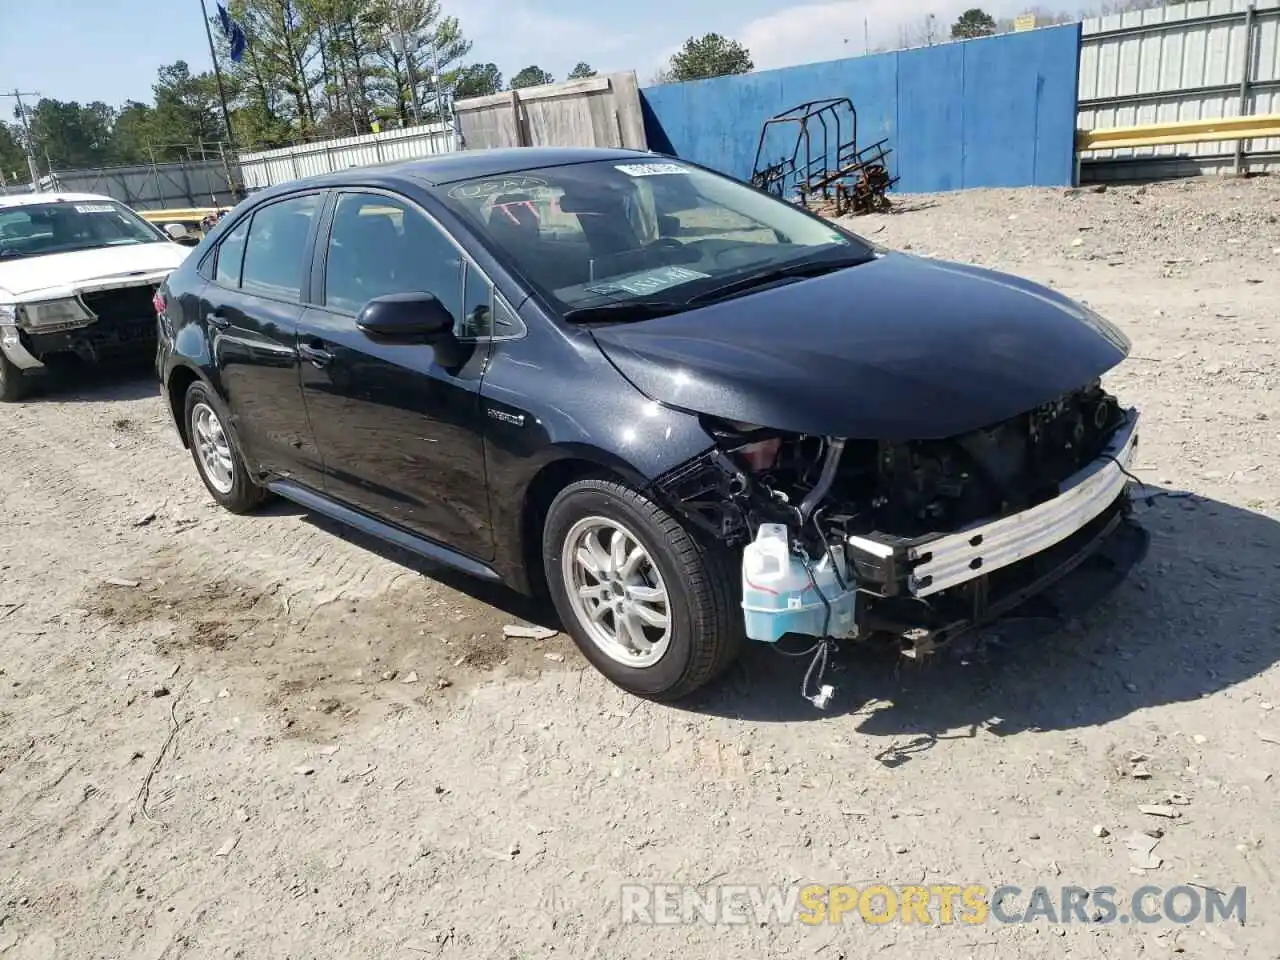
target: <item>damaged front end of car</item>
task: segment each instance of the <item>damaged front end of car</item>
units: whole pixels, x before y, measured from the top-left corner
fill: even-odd
[[[1120,577],[1146,553],[1146,535],[1130,520],[1129,469],[1138,441],[1138,412],[1121,404],[1096,381],[994,425],[944,439],[887,441],[793,434],[748,424],[702,418],[716,448],[658,479],[660,494],[707,534],[741,552],[744,620],[749,638],[771,643],[791,634],[833,639],[889,639],[908,656],[921,656],[1038,598],[1087,560],[1108,558]]]

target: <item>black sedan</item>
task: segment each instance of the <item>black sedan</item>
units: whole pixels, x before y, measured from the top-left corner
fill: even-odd
[[[798,634],[823,653],[834,639],[886,639],[918,656],[1032,600],[1089,560],[1124,571],[1145,549],[1145,535],[1128,517],[1127,468],[1137,442],[1137,415],[1104,390],[1098,378],[1126,356],[1129,342],[1110,323],[1052,290],[990,271],[890,252],[804,210],[689,162],[622,150],[519,149],[470,152],[292,182],[248,198],[217,225],[160,290],[158,373],[180,433],[211,496],[240,513],[274,493],[425,556],[527,593],[548,592],[579,649],[613,682],[643,697],[677,699],[704,685],[732,661],[746,637],[770,644]]]

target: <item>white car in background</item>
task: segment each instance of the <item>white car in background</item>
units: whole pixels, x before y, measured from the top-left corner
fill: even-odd
[[[0,401],[11,402],[22,399],[34,379],[46,371],[46,363],[60,355],[73,355],[89,362],[155,353],[156,316],[152,301],[159,284],[191,252],[175,231],[162,232],[128,207],[108,197],[88,194],[43,193],[0,197]]]

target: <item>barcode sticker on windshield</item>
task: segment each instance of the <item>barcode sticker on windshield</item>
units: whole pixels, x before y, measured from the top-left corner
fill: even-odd
[[[635,177],[677,174],[688,174],[692,171],[679,164],[673,163],[637,163],[616,165],[615,169],[630,176]]]
[[[647,271],[622,280],[616,280],[585,287],[590,292],[608,296],[620,292],[641,296],[661,291],[680,284],[700,279],[707,279],[710,275],[680,266],[668,266]]]
[[[115,213],[115,208],[110,204],[77,204],[73,206],[77,213],[89,214],[98,213]]]

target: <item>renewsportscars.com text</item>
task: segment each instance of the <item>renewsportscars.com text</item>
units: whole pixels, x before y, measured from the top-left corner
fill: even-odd
[[[1124,894],[1113,886],[1063,886],[1059,888],[946,884],[924,885],[735,885],[691,886],[675,884],[625,885],[620,889],[621,922],[656,925],[798,923],[813,925],[858,922],[872,924],[1022,924],[1033,923],[1138,924],[1236,921],[1242,925],[1246,919],[1246,887],[1225,890],[1183,884],[1166,888],[1148,884]]]

